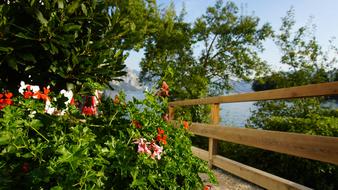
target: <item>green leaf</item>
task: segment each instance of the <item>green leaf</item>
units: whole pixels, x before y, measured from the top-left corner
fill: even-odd
[[[9,53],[13,51],[14,49],[11,47],[0,47],[0,51],[1,51]]]
[[[64,8],[64,4],[63,0],[58,0],[58,7],[59,9],[63,9]]]
[[[45,51],[49,51],[50,46],[46,43],[42,43],[41,45],[44,49]]]
[[[17,71],[18,71],[18,66],[16,62],[16,59],[13,57],[12,57],[8,59],[8,66]]]
[[[5,132],[1,132],[0,135],[0,145],[2,145],[9,144],[9,143],[11,139],[11,133],[4,131]]]
[[[34,66],[26,66],[25,68],[25,72],[26,71],[30,70],[36,67]]]
[[[81,6],[82,11],[87,17],[87,9],[85,5],[85,4],[82,3]]]
[[[29,152],[27,153],[21,156],[24,158],[32,158],[34,156]]]
[[[36,15],[38,19],[42,25],[47,25],[48,21],[44,18],[43,14],[38,10],[36,11]]]
[[[79,61],[77,57],[73,52],[72,54],[72,62],[75,66],[76,65],[80,62]]]
[[[52,190],[62,190],[64,189],[60,186],[55,186],[50,189]]]
[[[31,0],[30,5],[33,6],[35,4],[36,0]]]
[[[72,14],[72,13],[76,12],[75,11],[79,6],[79,0],[74,1],[69,7],[68,5],[67,9],[68,13]]]
[[[36,63],[37,62],[34,56],[30,53],[26,53],[22,55],[19,56],[25,61],[27,61]]]
[[[30,40],[34,40],[36,39],[32,38],[21,32],[17,34],[14,36],[21,38]]]
[[[74,31],[80,31],[81,29],[81,25],[71,24],[66,24],[64,27],[65,32]]]
[[[57,47],[52,44],[54,43],[50,43],[51,51],[50,52],[54,55],[58,53],[59,52],[57,48],[55,48]]]

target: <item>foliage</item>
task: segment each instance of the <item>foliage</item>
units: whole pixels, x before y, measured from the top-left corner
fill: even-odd
[[[209,7],[204,15],[200,18],[196,20],[193,26],[183,21],[184,14],[176,16],[173,7],[169,7],[163,16],[165,21],[160,25],[157,34],[148,40],[145,47],[145,57],[141,63],[141,79],[145,82],[161,79],[166,80],[172,88],[173,99],[195,98],[222,93],[224,89],[230,88],[229,79],[235,77],[242,79],[247,79],[254,74],[258,74],[265,69],[265,64],[258,56],[258,52],[262,50],[262,41],[271,35],[271,29],[269,25],[265,24],[259,28],[259,21],[258,17],[241,15],[236,5],[232,2],[228,2],[223,5],[222,1],[217,1],[214,7]],[[197,56],[194,56],[192,48],[199,45],[202,49]]]
[[[90,116],[82,115],[76,107],[71,106],[65,115],[60,116],[44,114],[44,103],[39,100],[19,97],[13,98],[13,104],[4,108],[0,112],[0,189],[202,189],[202,182],[198,175],[199,172],[207,173],[214,179],[205,162],[192,155],[191,148],[190,133],[181,125],[176,128],[166,122],[162,118],[167,106],[167,99],[153,95],[149,92],[144,100],[135,100],[125,103],[123,92],[113,100],[109,98],[101,100],[99,110],[100,114],[96,116]],[[150,147],[156,145],[163,148],[163,152],[158,151],[156,157],[140,151],[138,141],[142,138],[151,143],[146,146]],[[153,154],[155,154],[155,150],[151,150]]]
[[[265,63],[258,57],[258,52],[263,50],[262,46],[262,42],[271,35],[271,27],[267,24],[260,26],[258,17],[241,15],[236,5],[231,2],[224,3],[218,0],[215,6],[208,8],[205,14],[192,25],[184,21],[184,8],[178,17],[174,10],[173,4],[163,13],[162,18],[163,22],[158,24],[158,31],[147,40],[145,47],[145,57],[141,62],[141,79],[144,83],[151,82],[153,83],[159,80],[165,80],[171,87],[171,95],[170,100],[189,99],[204,97],[210,95],[223,94],[224,90],[231,88],[230,79],[234,77],[247,80],[255,74],[259,74],[266,69]],[[185,115],[194,121],[199,122],[208,120],[209,107],[202,105],[175,111],[178,116]],[[201,47],[201,51],[197,52],[193,51],[193,47]]]
[[[283,54],[281,63],[285,64],[292,69],[288,72],[276,72],[255,81],[252,87],[256,90],[264,90],[297,86],[314,83],[327,82],[333,80],[325,62],[334,63],[328,60],[315,38],[310,34],[307,27],[302,27],[295,31],[293,29],[295,24],[293,11],[291,8],[286,17],[282,19],[283,23],[279,34],[276,35],[275,41],[280,48]],[[322,98],[307,98],[306,99],[271,101],[258,102],[256,105],[258,109],[254,111],[246,127],[260,129],[302,133],[312,135],[333,136],[338,137],[338,110],[333,110],[329,108],[325,108],[322,104],[326,99]],[[292,156],[270,152],[238,145],[224,143],[220,145],[220,152],[224,155],[263,170],[305,185],[317,189],[336,189],[338,176],[338,167],[333,165]]]
[[[48,84],[56,85],[56,90],[68,87],[78,91],[85,83],[107,84],[112,80],[116,80],[124,74],[124,61],[128,55],[126,51],[132,49],[137,49],[141,47],[146,36],[151,33],[151,21],[154,16],[155,9],[155,2],[142,0],[108,1],[110,0],[99,1],[81,0],[70,1],[60,0],[31,0],[25,1],[13,0],[5,0],[0,7],[0,67],[1,71],[0,78],[0,86],[9,89],[16,89],[16,85],[22,80],[41,85]]]

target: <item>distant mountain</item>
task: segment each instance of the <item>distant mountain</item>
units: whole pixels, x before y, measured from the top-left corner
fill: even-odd
[[[130,91],[135,91],[143,92],[146,87],[141,85],[139,82],[139,76],[140,72],[135,70],[129,69],[127,69],[127,75],[121,78],[124,80],[120,82],[114,81],[110,83],[113,88],[117,91],[121,90]],[[252,82],[239,81],[235,80],[231,80],[230,83],[233,87],[233,90],[227,91],[226,90],[225,94],[228,94],[245,93],[254,91],[251,88]]]
[[[226,93],[226,94],[230,94],[243,93],[253,92],[252,87],[251,89],[252,85],[252,82],[241,81],[231,80],[230,84],[233,86],[233,90],[231,90],[227,92]]]

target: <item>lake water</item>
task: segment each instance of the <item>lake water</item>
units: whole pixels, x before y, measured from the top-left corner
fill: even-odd
[[[249,119],[251,115],[251,111],[256,109],[255,105],[254,107],[254,102],[242,102],[240,103],[231,103],[221,104],[220,108],[221,108],[220,114],[221,120],[221,124],[226,125],[228,125],[238,127],[243,127],[245,124],[247,119]],[[143,93],[139,91],[125,91],[127,97],[126,98],[127,100],[131,100],[133,96],[134,97],[138,99],[143,99],[144,97]],[[108,90],[104,92],[106,96],[114,97],[117,93],[117,91],[112,91]]]

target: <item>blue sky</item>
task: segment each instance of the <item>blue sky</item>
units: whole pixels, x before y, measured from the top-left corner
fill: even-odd
[[[338,37],[338,0],[233,0],[238,7],[243,7],[245,14],[258,16],[261,20],[261,23],[270,23],[274,30],[278,30],[281,24],[281,17],[285,16],[287,11],[292,5],[295,10],[295,16],[297,26],[302,26],[309,22],[309,18],[312,17],[312,23],[316,25],[315,35],[324,49],[329,45],[328,41],[333,37]],[[185,4],[187,14],[186,17],[186,21],[191,22],[203,14],[208,6],[213,6],[217,0],[173,0],[175,7],[177,11],[181,10],[183,3]],[[275,69],[283,68],[279,63],[280,53],[278,49],[270,40],[265,43],[266,51],[260,56],[265,60]],[[144,52],[140,51],[139,53],[132,52],[126,62],[128,67],[136,70],[140,70],[138,66]],[[170,0],[158,0],[157,3],[161,8],[165,8],[170,2]],[[334,44],[337,46],[337,39]]]

